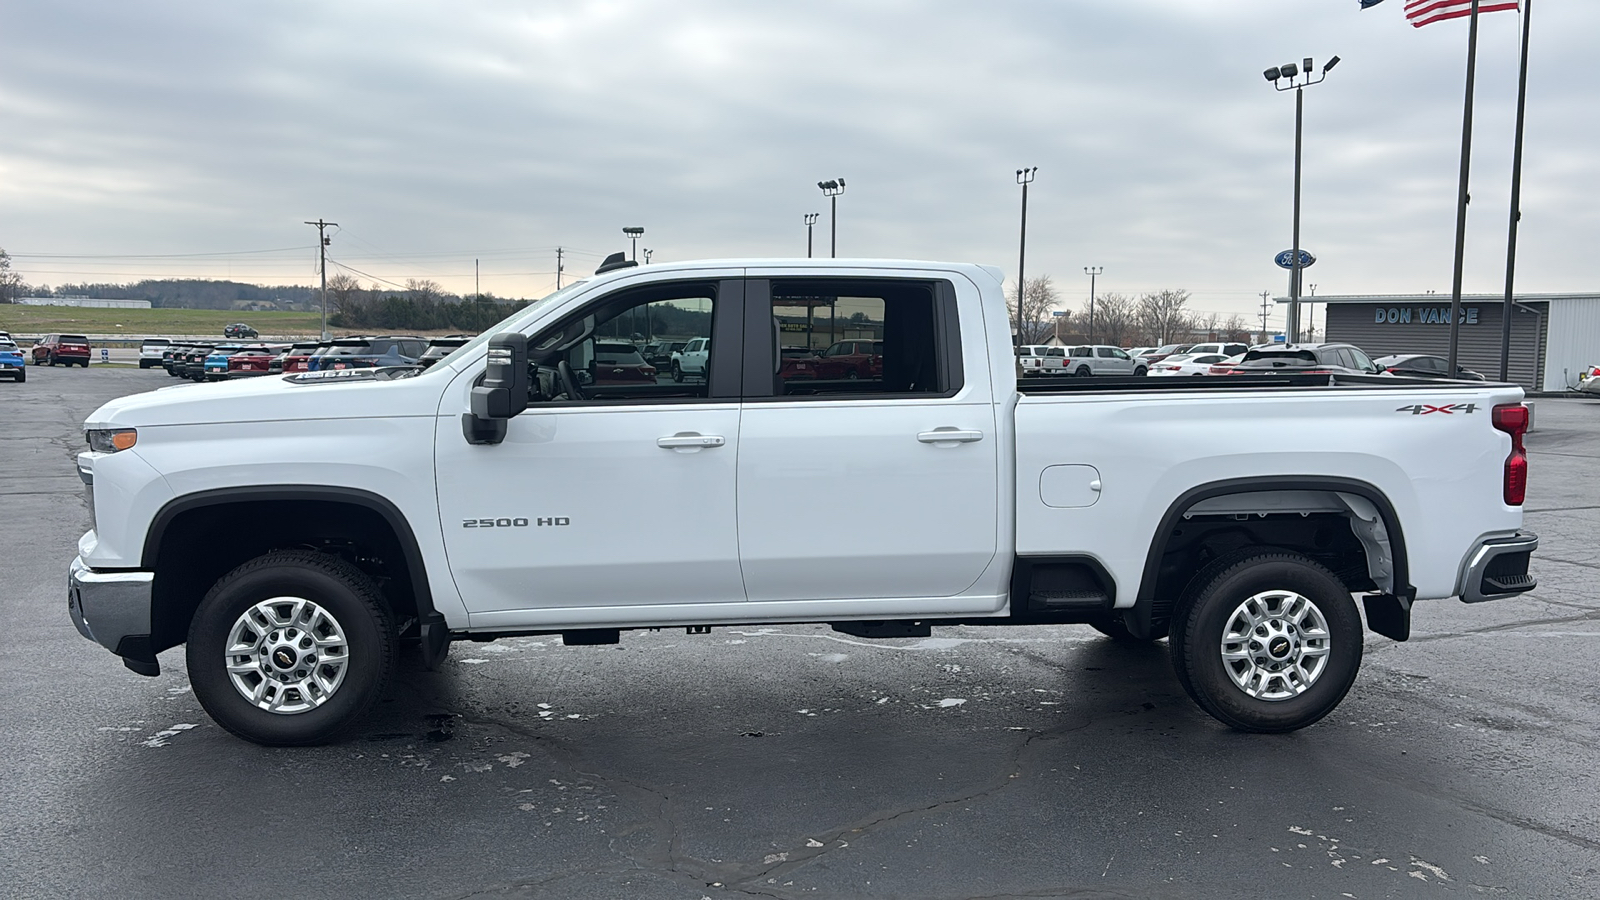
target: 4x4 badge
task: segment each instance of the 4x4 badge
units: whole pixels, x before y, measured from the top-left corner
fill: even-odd
[[[1474,403],[1456,403],[1458,404],[1437,405],[1423,404],[1403,406],[1394,411],[1403,412],[1419,415],[1438,413],[1452,415],[1456,413],[1472,414],[1478,406]]]

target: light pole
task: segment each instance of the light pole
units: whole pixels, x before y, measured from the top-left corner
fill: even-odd
[[[1089,311],[1088,336],[1088,342],[1092,345],[1094,341],[1094,317],[1095,295],[1095,285],[1097,276],[1103,273],[1103,266],[1096,266],[1092,267],[1084,267],[1084,272],[1091,277],[1091,295]]]
[[[826,197],[830,198],[831,207],[830,212],[830,226],[831,230],[830,245],[830,257],[836,257],[837,219],[837,197],[845,191],[845,181],[842,177],[826,181],[818,182],[818,186]]]
[[[631,258],[637,262],[637,256],[638,240],[643,236],[645,229],[641,226],[632,226],[621,229],[626,238],[632,239],[632,249]]]
[[[643,251],[645,265],[649,265],[654,251],[649,248],[644,248]]]
[[[1313,75],[1314,63],[1311,57],[1303,58],[1303,70],[1293,62],[1267,69],[1262,73],[1278,92],[1294,90],[1296,99],[1293,205],[1293,244],[1290,271],[1290,298],[1286,318],[1286,343],[1295,343],[1298,339],[1301,260],[1300,229],[1303,100],[1303,87],[1321,83],[1341,59],[1334,56],[1324,64],[1320,74]]]
[[[806,213],[804,217],[807,233],[807,258],[812,258],[813,254],[813,227],[820,213]]]
[[[1022,187],[1019,247],[1019,261],[1017,285],[1016,328],[1016,345],[1020,346],[1022,342],[1023,312],[1025,297],[1025,267],[1026,225],[1028,186],[1033,182],[1038,166],[1016,170],[1016,180]]]

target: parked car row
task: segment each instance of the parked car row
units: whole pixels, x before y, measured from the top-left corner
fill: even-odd
[[[1399,354],[1373,359],[1358,347],[1344,343],[1264,344],[1251,347],[1241,343],[1211,342],[1192,344],[1171,344],[1153,348],[1134,348],[1129,351],[1100,346],[1067,347],[1027,345],[1016,348],[1023,376],[1127,374],[1162,377],[1243,374],[1391,374],[1396,376],[1484,381],[1484,375],[1457,365],[1455,376],[1450,376],[1447,359],[1425,354]]]
[[[234,378],[313,371],[400,366],[431,366],[471,339],[470,335],[453,335],[431,340],[413,336],[351,336],[322,341],[247,344],[230,342],[175,343],[165,339],[149,339],[141,347],[140,368],[159,365],[172,376],[197,381],[218,381]]]

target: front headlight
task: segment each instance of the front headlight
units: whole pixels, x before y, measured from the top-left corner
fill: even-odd
[[[98,452],[111,453],[132,448],[136,443],[137,437],[135,429],[128,428],[124,429],[86,429],[86,438],[91,450]]]

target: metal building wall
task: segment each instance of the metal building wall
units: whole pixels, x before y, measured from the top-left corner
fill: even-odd
[[[1583,297],[1579,298],[1553,298],[1550,302],[1549,349],[1545,358],[1544,379],[1548,391],[1575,387],[1581,370],[1585,366],[1600,365],[1600,298]]]
[[[1441,316],[1438,322],[1425,321],[1425,310],[1449,309],[1448,297],[1441,302],[1433,297],[1423,300],[1407,297],[1388,302],[1328,302],[1326,308],[1326,340],[1354,344],[1375,358],[1386,355],[1412,353],[1448,356],[1449,328]],[[1530,390],[1544,390],[1540,382],[1548,339],[1549,301],[1522,302],[1514,313],[1508,374],[1510,380]],[[1463,300],[1462,311],[1477,310],[1475,325],[1464,314],[1458,346],[1460,364],[1496,381],[1499,371],[1502,303]],[[1409,313],[1410,322],[1390,322],[1390,309]],[[1384,312],[1384,323],[1376,322],[1379,310]],[[1548,382],[1554,386],[1559,379]]]

